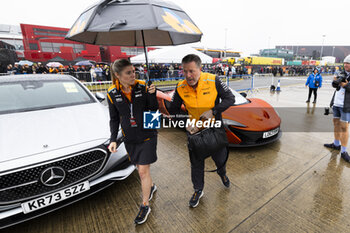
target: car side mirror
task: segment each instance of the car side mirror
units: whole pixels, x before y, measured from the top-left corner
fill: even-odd
[[[99,92],[97,92],[96,91],[95,96],[98,100],[99,102],[103,102],[106,98],[107,97],[103,94]]]
[[[245,98],[247,97],[247,93],[243,92],[240,93],[241,95],[242,96]]]

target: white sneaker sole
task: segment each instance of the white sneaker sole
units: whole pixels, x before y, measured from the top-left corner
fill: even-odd
[[[202,196],[203,196],[204,192],[202,191],[201,195],[200,195],[197,203],[195,203],[197,204],[193,206],[189,205],[189,206],[193,208],[197,207],[199,203]]]
[[[151,212],[151,208],[149,206],[148,212],[147,212],[145,217],[143,221],[135,223],[139,225],[144,223],[144,221],[145,223],[147,219],[150,212]]]

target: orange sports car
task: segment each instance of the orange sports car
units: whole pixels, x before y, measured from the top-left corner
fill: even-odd
[[[272,106],[263,100],[256,98],[245,98],[245,93],[241,94],[231,89],[231,90],[235,97],[235,103],[225,111],[222,113],[223,121],[228,139],[231,147],[244,147],[264,145],[276,141],[281,137],[282,133],[280,128],[281,120],[278,114]],[[162,89],[157,91],[157,96],[160,111],[165,117],[170,115],[168,111],[172,96],[174,93],[174,88],[169,89]],[[184,105],[182,109],[185,115],[186,114]]]

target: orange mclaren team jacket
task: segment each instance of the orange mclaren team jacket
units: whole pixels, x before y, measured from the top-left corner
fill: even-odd
[[[157,135],[157,131],[152,129],[143,129],[143,115],[144,111],[156,111],[158,108],[158,102],[155,94],[149,94],[146,87],[145,82],[140,80],[135,80],[135,84],[132,88],[131,95],[131,103],[122,91],[119,83],[117,80],[116,85],[112,85],[109,89],[107,94],[110,117],[111,142],[115,142],[116,140],[119,128],[119,125],[121,125],[125,137],[124,141],[127,143],[139,143],[144,141],[145,139],[153,137]],[[136,121],[137,127],[131,127],[130,119],[131,117],[131,104],[133,105],[132,107],[133,115]]]
[[[169,113],[173,115],[180,113],[181,105],[184,104],[189,114],[191,119],[199,120],[200,116],[202,113],[211,109],[213,110],[213,114],[217,120],[221,120],[221,113],[229,107],[234,104],[235,100],[234,96],[228,87],[219,78],[212,74],[206,73],[201,73],[196,90],[188,85],[186,80],[179,82],[174,93],[169,110]]]

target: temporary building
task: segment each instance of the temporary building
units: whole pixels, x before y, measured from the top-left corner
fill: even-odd
[[[149,53],[148,51],[148,62],[151,63],[156,63],[160,64],[169,63],[181,63],[183,57],[189,54],[194,54],[198,55],[201,59],[203,64],[211,64],[213,59],[213,58],[197,50],[192,48],[187,45],[182,45],[178,46],[175,46],[167,47],[150,51]],[[133,63],[146,63],[144,54],[140,54],[136,56],[129,59]]]

